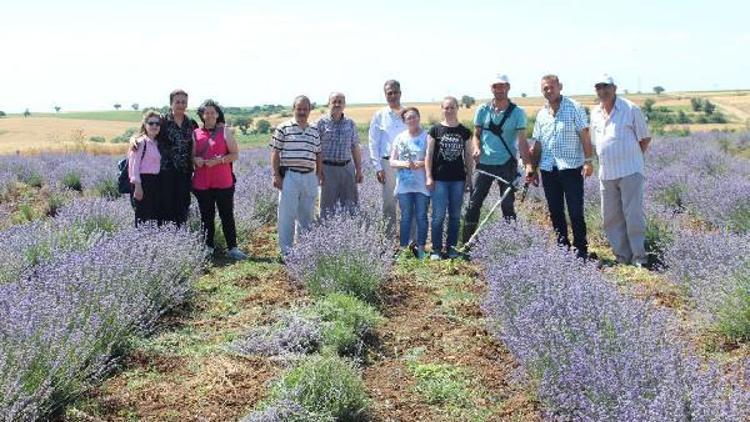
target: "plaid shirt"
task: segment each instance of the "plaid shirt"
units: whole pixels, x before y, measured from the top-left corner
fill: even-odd
[[[542,151],[540,169],[546,171],[551,171],[556,166],[559,170],[570,169],[580,167],[584,164],[585,157],[580,137],[580,132],[589,126],[588,119],[584,109],[579,103],[562,95],[557,115],[553,115],[551,107],[547,104],[538,111],[532,137],[541,143]]]
[[[334,161],[344,161],[352,159],[352,148],[358,148],[360,143],[359,136],[355,122],[351,119],[344,116],[338,121],[334,120],[330,114],[328,114],[320,119],[315,125],[318,129],[320,135],[322,159]]]

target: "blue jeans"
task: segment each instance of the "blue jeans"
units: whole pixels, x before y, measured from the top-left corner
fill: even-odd
[[[417,233],[416,245],[422,247],[426,244],[427,232],[427,210],[430,197],[421,193],[415,192],[397,194],[401,214],[400,227],[400,246],[405,247],[409,245],[410,231],[412,218],[416,219]]]
[[[432,195],[432,221],[431,225],[432,247],[434,253],[438,253],[442,251],[443,247],[443,230],[446,213],[447,210],[448,217],[447,240],[446,244],[448,252],[457,245],[460,220],[460,214],[463,200],[465,181],[461,180],[459,181],[435,181],[435,188]]]

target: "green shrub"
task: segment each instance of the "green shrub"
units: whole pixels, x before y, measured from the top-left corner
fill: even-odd
[[[62,182],[65,187],[72,190],[80,192],[83,190],[81,179],[81,175],[76,171],[68,171],[63,177]]]
[[[750,341],[750,274],[746,271],[735,274],[735,290],[726,298],[728,298],[717,311],[717,330],[732,341]]]
[[[381,280],[378,274],[370,270],[368,263],[350,259],[344,253],[335,255],[327,255],[320,257],[314,271],[307,280],[307,286],[312,295],[321,296],[332,293],[344,293],[353,295],[368,302],[373,302],[377,300]]]
[[[110,142],[115,143],[124,143],[129,142],[130,138],[136,133],[137,129],[135,128],[128,128],[123,134],[116,137],[112,138]]]
[[[423,396],[428,404],[448,404],[453,406],[464,407],[470,405],[470,390],[466,375],[462,370],[450,364],[430,363],[420,363],[415,361],[407,362],[407,366],[412,374],[416,379],[415,389],[419,394]]]
[[[361,421],[366,420],[366,411],[368,404],[368,400],[360,374],[352,362],[336,356],[328,356],[315,355],[302,359],[299,364],[288,372],[277,382],[272,387],[269,393],[269,403],[287,400],[297,403],[307,410],[317,414],[328,414],[340,421]]]
[[[102,143],[106,142],[106,139],[104,137],[100,136],[93,136],[89,138],[89,141],[97,143]]]
[[[343,355],[357,355],[361,353],[366,338],[371,334],[374,327],[383,321],[383,316],[372,306],[355,297],[343,294],[333,293],[316,302],[314,306],[314,312],[323,322],[322,334],[324,347],[328,347]]]
[[[120,197],[121,195],[119,191],[116,179],[112,178],[108,178],[101,181],[96,184],[93,189],[97,196],[105,198],[110,198],[115,199]]]

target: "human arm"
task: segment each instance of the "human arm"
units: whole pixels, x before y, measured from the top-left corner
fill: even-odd
[[[354,162],[355,170],[355,182],[359,184],[363,182],[362,161],[359,135],[356,124],[351,120],[352,130],[352,141],[351,150],[352,158]]]
[[[272,179],[274,188],[281,190],[282,188],[282,182],[283,182],[280,170],[280,152],[277,148],[273,148],[271,153],[271,157]]]
[[[425,166],[426,184],[427,189],[432,190],[434,189],[434,183],[432,174],[433,156],[436,141],[431,134],[427,136],[427,145],[424,163]]]
[[[593,150],[591,142],[590,130],[587,126],[586,128],[582,129],[579,135],[582,145],[585,159],[584,164],[582,170],[582,175],[585,177],[590,177],[593,173],[593,166],[592,162],[593,158]]]
[[[371,121],[368,131],[368,138],[369,142],[368,146],[369,150],[371,163],[376,172],[377,178],[379,183],[384,183],[384,174],[380,160],[381,160],[380,152],[381,144],[380,113],[376,112]]]

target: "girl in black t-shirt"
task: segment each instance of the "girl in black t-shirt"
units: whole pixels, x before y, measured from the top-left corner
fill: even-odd
[[[443,121],[430,129],[425,163],[426,169],[426,182],[428,189],[432,190],[432,221],[431,226],[432,248],[431,260],[437,260],[442,258],[443,250],[443,228],[446,212],[448,216],[448,223],[446,249],[448,257],[452,258],[458,255],[456,248],[460,219],[460,215],[465,188],[470,187],[470,149],[466,147],[466,143],[472,137],[471,131],[458,122],[458,100],[453,97],[446,97],[442,103]]]

